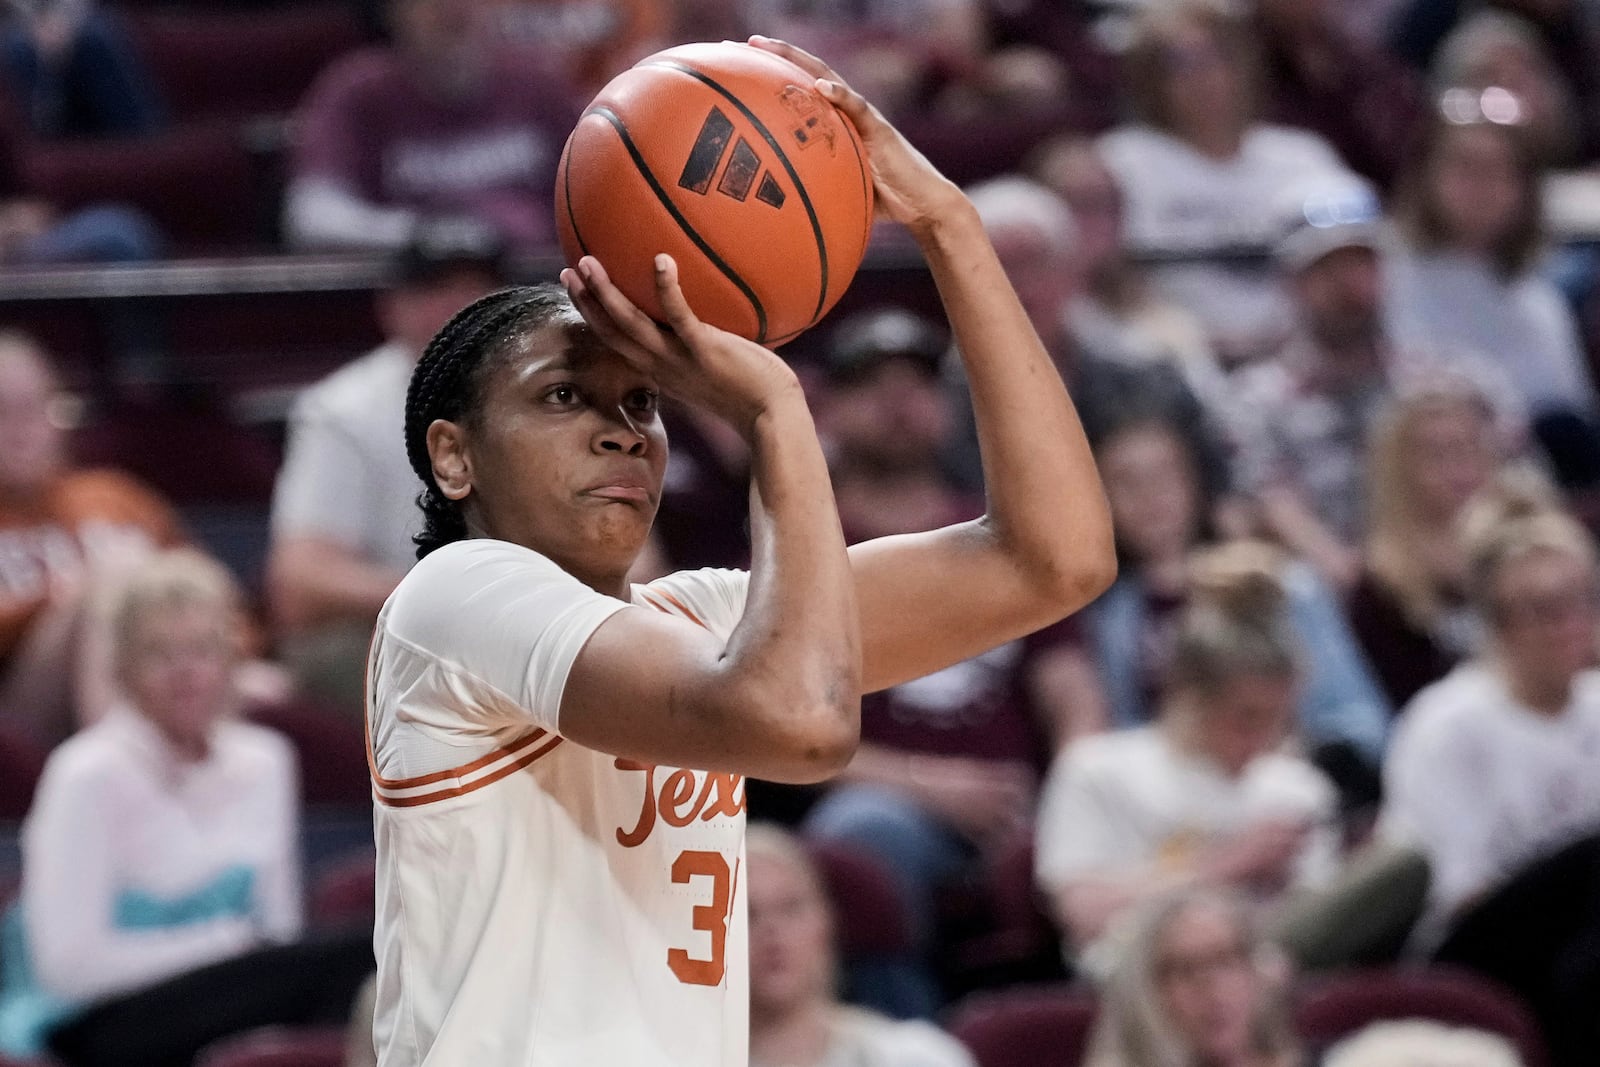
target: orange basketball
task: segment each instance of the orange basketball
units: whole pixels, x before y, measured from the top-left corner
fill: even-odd
[[[558,168],[555,211],[560,241],[569,264],[584,254],[596,255],[620,290],[652,317],[662,318],[653,280],[653,256],[663,251],[675,257],[685,297],[702,320],[770,346],[790,340],[820,320],[846,290],[863,257],[872,219],[873,194],[864,150],[852,123],[815,89],[813,77],[785,59],[743,43],[682,45],[650,56],[612,80],[595,98],[568,139]]]

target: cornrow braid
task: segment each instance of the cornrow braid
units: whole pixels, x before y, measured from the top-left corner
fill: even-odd
[[[467,538],[468,531],[460,503],[444,496],[435,480],[426,439],[429,426],[437,419],[457,421],[476,413],[481,404],[483,383],[499,354],[513,336],[522,336],[572,311],[571,301],[560,285],[548,284],[507,288],[487,295],[458,311],[427,345],[412,374],[406,398],[405,439],[408,461],[425,486],[416,499],[424,519],[422,531],[414,537],[418,559],[447,544]]]

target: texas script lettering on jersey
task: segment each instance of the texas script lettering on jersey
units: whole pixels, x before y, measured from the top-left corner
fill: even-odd
[[[631,831],[617,827],[616,838],[621,847],[632,848],[641,845],[655,829],[658,819],[671,827],[684,827],[698,818],[706,823],[721,817],[736,817],[746,809],[744,777],[738,774],[675,769],[656,785],[656,765],[618,757],[613,764],[618,770],[643,772],[643,798],[639,816]],[[703,781],[696,790],[696,773],[704,773]]]

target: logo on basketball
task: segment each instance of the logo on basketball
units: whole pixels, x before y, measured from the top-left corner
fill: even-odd
[[[831,107],[814,93],[790,84],[779,95],[779,101],[792,116],[795,124],[790,131],[797,145],[803,150],[819,143],[827,143],[829,154],[833,156],[836,146],[837,130],[831,119]]]
[[[713,106],[700,128],[678,181],[679,187],[700,195],[707,195],[720,166],[723,172],[716,184],[716,192],[744,203],[754,187],[756,199],[775,208],[781,208],[787,196],[769,171],[763,171],[761,159],[745,138],[740,135],[735,141],[733,124],[720,108]]]

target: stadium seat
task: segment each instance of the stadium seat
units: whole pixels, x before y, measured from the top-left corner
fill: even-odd
[[[307,917],[313,926],[324,928],[336,928],[371,922],[375,913],[375,856],[371,849],[365,849],[330,864],[313,877],[308,900]]]
[[[258,184],[263,179],[237,125],[223,120],[187,124],[146,138],[30,141],[20,146],[16,156],[21,191],[44,197],[63,210],[108,202],[139,207],[155,220],[177,253],[215,252],[263,247],[274,219]]]
[[[360,721],[344,710],[305,698],[296,698],[279,704],[261,705],[249,710],[246,716],[252,721],[282,732],[294,746],[298,758],[303,802],[309,806],[325,805],[368,810],[371,803],[370,780],[366,762],[365,741]]]
[[[179,11],[159,9],[132,12],[129,19],[135,42],[174,117],[181,121],[213,117],[244,118],[260,115],[280,115],[292,111],[317,74],[334,58],[362,44],[365,36],[353,5],[342,3],[304,3],[253,11],[218,11],[200,6]]]
[[[1051,985],[972,994],[957,1004],[945,1020],[946,1029],[970,1049],[981,1067],[1076,1067],[1083,1059],[1097,1010],[1093,997],[1085,990],[1077,986]]]
[[[195,1067],[343,1067],[345,1036],[341,1029],[319,1027],[315,1028],[268,1028],[216,1043],[205,1050],[195,1059]]]
[[[806,847],[819,867],[834,905],[837,940],[841,956],[847,959],[872,956],[899,956],[911,950],[911,933],[908,919],[892,874],[877,857],[858,848],[838,842],[806,839]]]
[[[18,731],[7,727],[0,727],[0,821],[20,820],[27,814],[36,784],[42,771],[47,753],[43,747]]]
[[[1418,1018],[1488,1030],[1504,1036],[1518,1048],[1525,1067],[1546,1067],[1548,1056],[1537,1023],[1516,995],[1488,979],[1459,969],[1431,967],[1362,970],[1309,982],[1296,1002],[1296,1027],[1314,1049],[1324,1048],[1374,1022]]]

